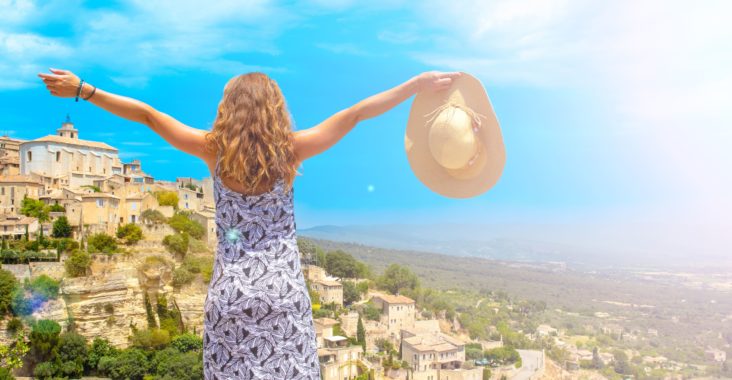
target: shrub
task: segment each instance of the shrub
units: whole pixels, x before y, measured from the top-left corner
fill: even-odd
[[[124,225],[119,226],[116,234],[117,238],[123,239],[127,245],[136,243],[143,238],[142,230],[140,226],[133,223],[129,223]]]
[[[171,341],[169,331],[157,328],[150,328],[152,329],[139,330],[134,333],[132,339],[132,345],[137,348],[148,350],[152,350],[161,349],[168,345]]]
[[[99,362],[99,369],[114,380],[142,380],[145,374],[148,372],[149,364],[147,357],[143,351],[138,349],[128,349],[123,351],[118,355],[114,357],[103,357]]]
[[[155,193],[159,206],[171,206],[175,209],[179,208],[178,207],[179,199],[177,192],[171,191],[159,191]]]
[[[95,338],[88,352],[86,363],[88,367],[97,370],[101,358],[105,357],[112,358],[119,353],[118,349],[111,345],[109,341],[103,338]]]
[[[178,288],[191,283],[196,276],[184,267],[179,267],[174,270],[173,275],[173,286]]]
[[[33,371],[34,377],[40,379],[52,379],[56,371],[56,369],[52,362],[44,362],[37,364]]]
[[[203,380],[203,370],[202,355],[196,352],[190,352],[182,353],[172,348],[169,348],[164,350],[157,352],[153,362],[154,369],[158,376],[155,378],[162,380]]]
[[[203,240],[195,239],[190,239],[189,246],[191,252],[194,253],[208,253],[209,249],[207,245]]]
[[[71,277],[81,277],[86,276],[90,267],[92,262],[91,257],[87,252],[83,251],[77,249],[73,251],[70,257],[66,260],[64,264],[66,271],[67,275]]]
[[[189,333],[185,333],[175,337],[171,342],[171,346],[182,352],[194,351],[195,350],[199,351],[203,349],[203,343],[202,338],[197,335]]]
[[[66,212],[65,207],[59,204],[54,204],[49,206],[49,211],[54,212]]]
[[[111,236],[104,233],[98,233],[89,237],[87,243],[89,252],[114,253],[117,249],[117,243],[114,237]]]
[[[13,298],[13,294],[15,289],[19,287],[18,281],[15,277],[11,272],[4,269],[0,269],[0,317],[10,312]]]
[[[71,238],[62,238],[55,240],[53,246],[59,250],[57,251],[64,253],[68,252],[72,252],[72,251],[80,248],[80,243],[75,240]]]
[[[167,219],[160,211],[152,209],[146,209],[141,213],[140,218],[142,222],[148,223],[159,224],[166,223]]]
[[[177,232],[181,233],[186,232],[192,237],[196,239],[201,239],[205,234],[205,230],[203,226],[199,223],[189,218],[189,213],[181,211],[175,213],[168,221],[169,225]]]
[[[9,333],[14,334],[22,330],[23,326],[23,323],[21,319],[16,317],[13,317],[8,323],[6,328]]]
[[[189,237],[187,233],[183,233],[181,234],[177,233],[173,235],[166,235],[163,240],[163,244],[167,247],[170,252],[182,255],[184,255],[188,252]]]
[[[50,299],[54,299],[58,298],[59,286],[59,281],[55,280],[47,275],[43,274],[38,277],[32,280],[30,284],[30,289],[33,294],[41,297],[45,301]]]

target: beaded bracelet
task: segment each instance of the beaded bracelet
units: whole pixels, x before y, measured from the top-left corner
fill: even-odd
[[[87,101],[94,95],[97,88],[95,88],[97,87],[92,85],[93,89],[89,95],[88,97],[84,98],[82,97],[83,100]]]
[[[76,96],[75,101],[78,102],[80,96],[84,81],[85,80],[81,79],[78,87]]]

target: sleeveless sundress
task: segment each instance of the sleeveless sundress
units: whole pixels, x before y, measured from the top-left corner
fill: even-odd
[[[311,302],[302,272],[296,238],[293,205],[293,191],[286,192],[284,182],[280,178],[269,192],[256,195],[245,195],[228,188],[219,177],[219,157],[217,157],[214,176],[214,198],[216,206],[216,223],[218,240],[213,271],[204,306],[203,360],[205,380],[254,379],[321,379]]]

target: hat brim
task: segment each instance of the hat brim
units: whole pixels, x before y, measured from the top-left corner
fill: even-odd
[[[499,123],[484,87],[478,79],[467,73],[463,73],[453,81],[451,88],[440,92],[422,92],[417,94],[412,104],[405,134],[405,148],[408,160],[413,172],[422,183],[432,190],[444,196],[454,198],[469,198],[486,192],[497,183],[502,173],[506,160],[504,143]],[[464,104],[480,115],[481,125],[476,134],[483,148],[480,154],[485,156],[480,159],[485,162],[477,172],[471,173],[467,179],[449,172],[434,159],[430,151],[428,140],[429,133],[428,114],[445,103],[453,96],[455,92],[459,92],[458,97],[464,99]]]

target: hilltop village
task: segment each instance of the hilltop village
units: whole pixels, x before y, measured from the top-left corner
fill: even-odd
[[[54,134],[28,141],[1,135],[0,139],[0,380],[15,378],[63,379],[85,377],[120,379],[201,379],[203,311],[217,241],[212,179],[176,178],[175,182],[156,179],[144,171],[140,159],[122,163],[118,149],[106,143],[81,139],[80,131],[68,118]],[[681,354],[663,356],[660,351],[629,347],[657,346],[664,333],[653,327],[632,330],[619,324],[608,313],[593,312],[597,324],[585,323],[580,314],[548,309],[545,302],[520,300],[487,288],[440,290],[420,285],[418,277],[406,266],[391,264],[381,273],[373,273],[369,266],[340,249],[325,251],[315,241],[298,238],[302,272],[310,292],[322,377],[326,380],[370,379],[439,380],[688,378],[708,373],[728,373],[727,352],[709,346],[692,359],[705,365],[689,364]]]
[[[5,330],[30,329],[33,321],[48,320],[56,322],[63,331],[72,331],[91,342],[101,337],[120,350],[139,345],[141,331],[165,330],[169,339],[182,332],[200,336],[203,326],[203,307],[216,244],[215,212],[212,179],[177,178],[175,182],[158,180],[144,171],[140,161],[121,162],[118,149],[103,142],[85,140],[68,117],[54,133],[31,141],[0,136],[0,233],[3,239],[3,269],[13,274],[24,291],[12,299],[15,307],[34,296],[34,285],[42,280],[58,282],[57,294],[28,307],[23,319],[4,318],[0,325]],[[358,296],[344,308],[344,278],[331,276],[316,260],[313,250],[303,247],[302,267],[312,298],[323,379],[381,378],[440,379],[484,379],[484,368],[466,359],[466,343],[455,334],[449,334],[453,321],[422,317],[414,300],[403,295],[370,289],[367,278],[349,278],[347,293],[356,287]],[[519,372],[522,366],[515,365],[517,357],[511,363],[493,370],[492,377],[511,376]],[[25,359],[17,375],[30,375],[45,362]],[[499,340],[478,346],[479,351],[503,346]],[[12,334],[6,332],[0,343],[13,344]],[[370,313],[367,319],[353,307],[360,305]],[[533,363],[532,375],[540,374],[540,368]]]

